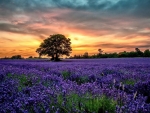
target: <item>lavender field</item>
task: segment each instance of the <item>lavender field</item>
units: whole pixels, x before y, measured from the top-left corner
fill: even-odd
[[[121,58],[119,59],[88,59],[76,60],[72,59],[64,60],[61,62],[52,62],[45,60],[0,60],[0,113],[150,113],[150,58]]]

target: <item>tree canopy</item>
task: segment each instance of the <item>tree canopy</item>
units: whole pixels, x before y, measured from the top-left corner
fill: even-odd
[[[71,41],[70,39],[65,37],[64,35],[60,34],[53,34],[55,35],[51,35],[40,44],[39,48],[37,48],[36,52],[40,55],[38,56],[46,55],[51,57],[51,60],[55,60],[56,61],[60,60],[59,57],[63,55],[69,56],[72,50],[71,45]]]

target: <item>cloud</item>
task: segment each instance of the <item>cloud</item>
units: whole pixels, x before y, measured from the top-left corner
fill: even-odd
[[[133,48],[137,46],[144,48],[149,48],[149,44],[143,41],[149,41],[150,33],[150,0],[73,0],[75,1],[69,0],[0,0],[0,32],[9,32],[18,34],[29,35],[32,37],[38,37],[37,39],[41,41],[49,36],[49,35],[58,33],[67,34],[68,36],[72,36],[74,42],[75,40],[77,45],[83,39],[87,43],[85,38],[89,38],[91,44],[85,45],[87,44],[82,44],[76,48],[87,47],[87,48],[91,47],[95,47],[96,48],[100,46],[104,48]],[[115,42],[116,40],[125,41],[135,41],[132,43],[123,43],[119,44]],[[6,37],[6,40],[12,38]],[[137,44],[136,41],[142,41]],[[97,41],[99,43],[94,43]]]
[[[75,40],[79,40],[76,36],[74,39]]]
[[[14,40],[9,38],[1,37],[2,40],[1,40],[1,43],[3,43],[4,39],[5,41],[10,41],[10,42],[13,42]],[[3,41],[2,41],[3,40]]]
[[[12,24],[6,23],[0,23],[0,31],[4,31],[16,33],[25,33],[23,34],[28,33],[26,32],[18,26]]]
[[[1,0],[0,3],[1,8],[0,9],[1,19],[5,19],[12,23],[6,24],[0,22],[0,29],[6,31],[10,32],[34,34],[38,33],[47,35],[49,31],[49,33],[57,33],[59,28],[61,30],[63,25],[62,33],[66,30],[72,32],[79,32],[80,34],[94,36],[100,36],[114,33],[126,35],[130,35],[139,31],[135,29],[129,29],[129,27],[136,27],[140,28],[143,26],[149,26],[150,28],[149,20],[142,20],[143,21],[147,21],[146,23],[142,22],[137,16],[141,16],[143,18],[150,16],[149,0],[143,0],[145,1],[137,0],[116,0],[116,2],[113,0],[103,0],[99,1],[83,0],[84,1],[76,0],[73,2],[70,0],[43,0],[45,1],[37,0]],[[39,24],[41,26],[35,26]]]
[[[148,40],[136,41],[135,42],[135,43],[130,42],[126,43],[125,41],[125,43],[121,43],[109,42],[98,42],[94,44],[89,44],[77,45],[73,47],[77,49],[82,48],[98,48],[96,49],[101,48],[101,49],[105,48],[109,49],[113,48],[120,49],[120,48],[125,49],[123,48],[129,49],[133,49],[137,47],[140,48],[150,48],[150,40],[146,39]]]
[[[30,12],[32,9],[32,11],[39,10],[46,11],[47,9],[54,8],[61,8],[61,9],[65,8],[79,10],[97,11],[110,11],[114,13],[120,13],[120,14],[124,12],[125,13],[135,14],[137,16],[141,15],[139,16],[149,17],[150,15],[150,8],[149,10],[150,5],[150,1],[148,0],[111,0],[74,0],[72,3],[72,0],[1,0],[0,2],[0,6],[3,8],[9,9],[13,11],[15,10],[16,12],[24,10]]]

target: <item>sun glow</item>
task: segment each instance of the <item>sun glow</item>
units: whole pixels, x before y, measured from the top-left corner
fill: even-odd
[[[36,55],[37,57],[37,54],[35,52],[36,48],[38,48],[41,42],[36,39],[39,37],[32,35],[28,35],[20,34],[5,32],[0,32],[1,33],[0,40],[0,57],[6,57],[4,56],[11,57],[13,55],[19,54],[25,56],[23,57],[28,57],[30,54],[30,56],[32,55]],[[10,37],[11,35],[11,39]]]

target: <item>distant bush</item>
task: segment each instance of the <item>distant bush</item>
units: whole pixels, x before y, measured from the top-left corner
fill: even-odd
[[[28,58],[32,59],[34,57],[30,56]]]
[[[22,59],[21,55],[15,55],[10,58],[12,59]]]

